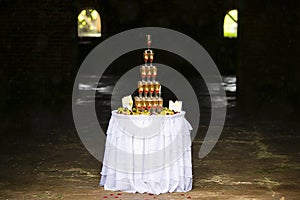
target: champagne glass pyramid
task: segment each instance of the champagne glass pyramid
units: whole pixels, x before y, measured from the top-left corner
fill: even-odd
[[[162,104],[163,100],[161,96],[161,85],[156,79],[158,70],[156,66],[153,65],[154,56],[154,52],[153,51],[150,47],[152,42],[150,33],[146,35],[147,42],[147,44],[146,42],[148,48],[143,52],[143,57],[144,63],[145,64],[140,67],[140,71],[141,81],[138,81],[138,90],[139,94],[138,99],[143,101],[140,102],[146,101],[147,106],[137,106],[138,111],[139,110],[145,110],[145,109],[153,113],[159,112],[162,108]]]

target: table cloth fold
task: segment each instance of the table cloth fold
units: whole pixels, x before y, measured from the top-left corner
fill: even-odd
[[[155,115],[148,116],[142,115],[123,115],[113,111],[108,127],[105,150],[101,175],[100,185],[106,190],[121,191],[132,193],[146,193],[157,194],[171,192],[186,192],[192,189],[192,177],[191,146],[191,138],[190,133],[192,128],[188,121],[184,118],[185,112],[183,111],[174,115],[167,115],[163,116]]]

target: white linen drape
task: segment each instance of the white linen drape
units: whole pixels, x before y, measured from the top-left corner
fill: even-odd
[[[113,110],[107,133],[106,144],[101,175],[100,185],[106,190],[121,191],[135,193],[135,192],[157,194],[171,192],[185,192],[191,190],[192,185],[191,139],[190,134],[192,128],[188,121],[184,118],[185,111],[174,115],[160,116],[153,115],[149,116],[137,115],[122,115]]]

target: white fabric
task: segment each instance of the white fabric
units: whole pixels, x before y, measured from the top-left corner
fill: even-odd
[[[169,192],[185,192],[191,190],[192,186],[191,137],[190,136],[191,126],[184,116],[185,112],[183,111],[179,114],[163,116],[123,115],[117,113],[113,110],[107,133],[106,144],[101,175],[100,185],[106,190],[121,191],[135,193],[135,192],[157,194]]]

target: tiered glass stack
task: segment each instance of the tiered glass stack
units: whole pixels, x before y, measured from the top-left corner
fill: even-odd
[[[127,103],[118,109],[117,113],[121,114],[130,115],[150,115],[154,114],[165,115],[172,115],[178,113],[173,110],[168,109],[167,107],[163,107],[163,99],[161,96],[161,84],[156,79],[157,74],[158,72],[157,67],[153,65],[154,53],[152,49],[150,49],[151,43],[151,36],[146,34],[147,41],[147,45],[148,49],[144,50],[143,57],[145,63],[141,66],[139,72],[140,72],[141,80],[137,82],[138,96],[134,96],[134,108],[132,108],[133,103],[132,102],[132,98],[125,97]]]
[[[140,67],[140,71],[141,81],[138,81],[137,85],[138,89],[139,96],[134,97],[135,103],[135,107],[137,110],[142,112],[146,110],[147,111],[152,114],[161,112],[163,107],[163,99],[161,96],[161,87],[160,82],[156,81],[157,71],[158,73],[157,67],[152,64],[154,59],[154,55],[153,50],[150,49],[151,43],[151,37],[149,34],[145,37],[147,38],[147,43],[148,49],[144,51],[143,56],[145,64]]]

